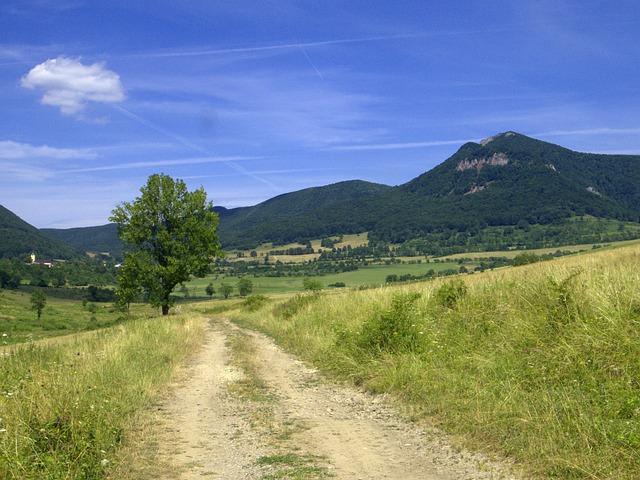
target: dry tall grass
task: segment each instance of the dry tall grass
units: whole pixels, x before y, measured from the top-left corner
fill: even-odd
[[[113,328],[101,330],[94,335],[81,337],[76,341],[56,345],[21,348],[11,355],[0,358],[0,479],[101,479],[111,466],[114,453],[134,420],[136,412],[147,404],[169,378],[175,365],[194,349],[203,336],[204,319],[191,315],[130,321]]]
[[[460,277],[464,284],[440,281],[309,298],[294,297],[279,305],[268,305],[255,312],[241,311],[235,317],[269,333],[286,347],[331,373],[378,392],[391,392],[418,417],[426,418],[470,444],[514,458],[529,473],[545,478],[640,479],[640,247],[634,246],[520,267]]]

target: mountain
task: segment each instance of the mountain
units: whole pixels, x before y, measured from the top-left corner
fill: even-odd
[[[220,216],[219,234],[225,248],[251,248],[266,242],[281,244],[338,234],[368,231],[371,239],[397,243],[437,234],[443,243],[463,232],[470,235],[491,227],[525,224],[556,225],[572,217],[588,215],[602,219],[638,222],[640,218],[640,156],[581,153],[510,131],[489,138],[479,143],[471,142],[465,144],[453,155],[438,166],[406,183],[395,187],[355,180],[283,194],[254,206],[229,209],[215,207]],[[114,226],[107,226],[61,231],[46,230],[48,234],[64,240],[82,250],[108,251],[119,248]]]
[[[573,216],[591,215],[595,217],[634,221],[640,220],[640,156],[591,154],[578,152],[512,132],[507,132],[478,143],[471,142],[464,145],[451,157],[430,171],[395,189],[383,198],[379,198],[376,206],[383,213],[371,228],[377,237],[390,241],[400,241],[436,230],[463,230],[501,225],[514,225],[523,220],[533,224],[547,224]]]
[[[50,238],[43,234],[35,227],[27,223],[12,212],[1,205],[0,206],[0,258],[15,257],[35,252],[38,257],[47,258],[57,258],[66,259],[78,256],[78,252],[70,246],[59,240]]]
[[[113,256],[117,258],[122,257],[123,245],[118,236],[116,225],[112,223],[104,225],[92,227],[83,227],[63,229],[42,229],[41,232],[47,236],[66,243],[81,252],[108,252]]]
[[[477,143],[471,142],[464,145],[451,157],[433,169],[400,186],[392,187],[376,185],[364,194],[347,199],[341,198],[334,192],[360,183],[348,182],[282,195],[256,206],[230,210],[221,210],[220,236],[227,247],[246,247],[269,241],[282,243],[340,233],[370,232],[370,238],[392,242],[400,242],[438,232],[462,232],[494,226],[516,225],[523,220],[531,224],[547,224],[571,217],[589,215],[596,217],[633,221],[640,221],[640,156],[591,154],[577,152],[513,132],[506,132]],[[335,195],[331,202],[325,198],[331,194]],[[321,194],[322,201],[316,201],[315,196]],[[300,203],[299,194],[307,200]]]
[[[220,220],[219,233],[224,246],[252,247],[264,241],[282,244],[341,233],[358,232],[367,230],[367,224],[360,223],[358,217],[349,214],[349,205],[363,205],[391,190],[389,186],[357,180],[341,182],[325,186],[309,188],[277,196],[255,206],[230,209],[216,207]]]

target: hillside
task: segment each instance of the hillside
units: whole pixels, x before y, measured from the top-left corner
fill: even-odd
[[[42,229],[41,232],[50,237],[66,243],[81,252],[107,252],[116,257],[122,256],[123,245],[118,236],[116,224],[107,224],[102,226],[73,228],[65,229]]]
[[[425,244],[458,249],[501,248],[517,243],[525,236],[528,247],[629,239],[640,220],[640,156],[592,154],[577,152],[513,132],[505,132],[478,143],[468,142],[442,164],[404,184],[394,187],[357,180],[341,182],[280,195],[254,206],[229,209],[215,207],[220,216],[219,234],[225,248],[252,248],[263,243],[286,244],[334,235],[368,231],[371,240],[398,243],[421,238]],[[46,230],[47,234],[67,242],[81,250],[122,252],[113,224],[86,229]],[[510,237],[506,232],[516,225],[524,226],[527,234]],[[619,221],[622,231],[633,222],[625,235],[610,235],[611,227]],[[588,218],[587,222],[570,222],[575,217]],[[529,234],[528,225],[537,225]],[[428,248],[423,253],[435,253]]]
[[[341,233],[354,233],[366,231],[368,224],[360,222],[360,217],[347,214],[349,205],[363,205],[391,190],[389,186],[357,180],[341,182],[325,186],[310,188],[277,196],[255,206],[230,209],[216,207],[221,219],[219,231],[224,246],[238,246],[251,247],[264,242],[260,240],[281,244]]]
[[[26,222],[9,210],[0,205],[0,258],[14,257],[35,252],[38,257],[67,259],[79,255],[72,247],[59,240],[51,238],[43,234],[36,228]]]

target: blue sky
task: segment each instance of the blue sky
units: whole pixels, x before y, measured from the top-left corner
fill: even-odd
[[[116,203],[134,198],[147,176],[158,171],[184,178],[192,188],[204,186],[215,205],[246,206],[288,191],[355,178],[390,184],[402,183],[442,162],[465,141],[484,138],[500,131],[514,130],[582,151],[640,153],[640,14],[634,1],[393,1],[241,1],[163,1],[2,0],[0,14],[0,203],[38,227],[65,227],[103,224]]]

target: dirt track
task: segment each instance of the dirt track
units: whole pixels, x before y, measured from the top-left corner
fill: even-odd
[[[172,393],[159,407],[156,435],[158,441],[157,456],[170,466],[164,469],[165,478],[193,479],[198,478],[242,479],[289,478],[385,479],[499,479],[512,478],[504,466],[493,464],[481,456],[452,448],[442,434],[434,431],[428,432],[400,419],[384,399],[350,388],[329,383],[316,372],[283,351],[264,335],[242,329],[220,320],[208,329],[206,342],[181,382],[173,388]],[[228,336],[238,334],[249,340],[258,375],[273,399],[265,404],[230,393],[230,386],[247,375],[232,362]],[[297,469],[283,470],[273,464],[282,458],[305,459]]]

